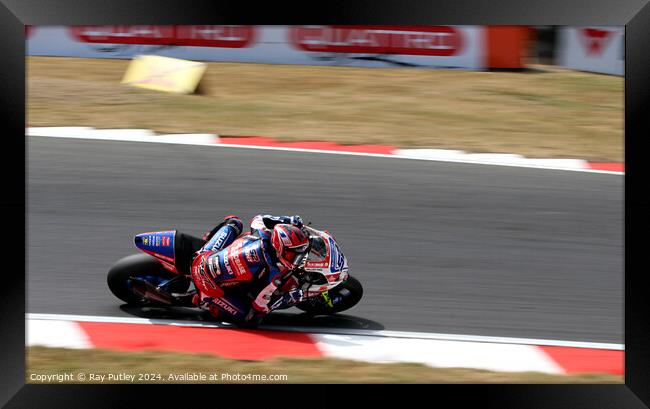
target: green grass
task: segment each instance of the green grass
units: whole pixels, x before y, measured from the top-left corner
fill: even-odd
[[[608,374],[553,375],[531,372],[515,373],[459,368],[433,368],[418,364],[393,363],[389,364],[367,363],[347,360],[316,358],[279,358],[266,361],[245,361],[222,358],[211,355],[164,352],[120,352],[97,349],[83,350],[37,347],[28,347],[26,354],[27,358],[26,383],[44,383],[33,380],[32,376],[41,375],[71,374],[74,379],[63,383],[89,383],[89,374],[114,375],[124,373],[137,376],[134,383],[266,383],[262,381],[223,379],[223,374],[286,375],[286,380],[265,381],[276,383],[623,383],[622,377]],[[194,382],[179,381],[169,375],[181,375],[186,373],[205,374],[207,380]],[[139,374],[160,374],[160,379],[138,379]],[[118,380],[107,381],[103,383],[126,383]],[[82,373],[87,377],[81,382],[78,377]],[[217,375],[215,380],[210,380],[211,373]],[[49,383],[58,383],[55,378]]]
[[[205,132],[239,136],[263,135],[283,140],[320,140],[351,144],[377,143],[406,147],[425,147],[485,152],[519,153],[531,157],[550,157],[581,158],[594,161],[623,161],[623,78],[619,77],[557,69],[537,70],[529,72],[496,72],[391,68],[330,67],[233,63],[209,63],[199,95],[175,95],[121,86],[120,82],[129,62],[125,60],[42,57],[27,57],[28,119],[29,126],[92,126],[100,128],[149,128],[159,132],[181,133]]]

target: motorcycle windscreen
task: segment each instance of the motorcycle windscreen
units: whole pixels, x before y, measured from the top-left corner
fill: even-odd
[[[140,250],[159,259],[165,267],[169,269],[169,264],[174,269],[175,261],[175,253],[174,246],[176,231],[163,231],[142,233],[135,236],[134,241],[135,246]]]

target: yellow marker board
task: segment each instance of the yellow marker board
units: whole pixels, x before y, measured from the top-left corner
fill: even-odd
[[[128,68],[122,80],[122,84],[143,88],[165,92],[185,94],[193,93],[198,85],[199,82],[207,67],[205,63],[184,60],[159,56],[145,55],[141,55],[134,58]]]

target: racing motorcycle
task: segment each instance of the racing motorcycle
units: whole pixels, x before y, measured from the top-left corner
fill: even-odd
[[[193,256],[206,242],[194,236],[172,230],[142,233],[135,236],[134,241],[136,248],[143,252],[122,258],[111,267],[107,277],[108,287],[115,296],[129,305],[140,306],[171,307],[175,306],[197,308],[191,301],[197,290],[191,278],[190,267]],[[333,314],[350,309],[359,302],[363,294],[363,287],[357,279],[349,275],[347,261],[335,239],[327,230],[321,231],[306,225],[302,227],[310,238],[310,252],[301,267],[286,275],[279,287],[284,291],[295,287],[303,289],[303,300],[296,304],[290,304],[282,296],[270,306],[271,311],[286,309],[294,306],[310,315],[324,315]],[[248,304],[268,284],[260,280],[253,280],[222,288],[226,293],[247,299]]]

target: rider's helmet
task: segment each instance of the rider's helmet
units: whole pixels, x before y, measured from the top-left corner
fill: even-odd
[[[274,226],[271,239],[271,243],[276,252],[278,258],[281,264],[288,269],[292,270],[302,265],[309,253],[309,236],[301,229],[295,226],[288,224],[278,224]]]

